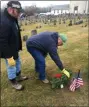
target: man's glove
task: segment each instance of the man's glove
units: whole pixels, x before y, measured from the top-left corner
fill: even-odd
[[[8,60],[9,67],[10,66],[15,66],[16,63],[14,59],[13,58],[12,56],[11,58],[6,59]]]
[[[70,78],[70,74],[67,70],[63,69],[62,72],[69,78]]]

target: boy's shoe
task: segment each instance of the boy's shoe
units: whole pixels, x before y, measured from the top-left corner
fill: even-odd
[[[16,79],[18,82],[26,80],[29,78],[27,76],[23,76],[19,75],[19,77],[18,75]]]
[[[12,87],[16,89],[17,90],[22,90],[23,88],[23,86],[17,82],[16,78],[15,78],[11,80],[10,80]]]
[[[22,90],[23,88],[23,86],[21,84],[15,83],[11,85],[13,86],[12,87],[16,89],[17,90]]]
[[[48,82],[49,84],[49,80],[48,79],[44,79],[43,81],[42,79],[42,82],[47,84]]]

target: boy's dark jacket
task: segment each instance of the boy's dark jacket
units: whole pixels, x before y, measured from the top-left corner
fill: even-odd
[[[3,58],[9,58],[13,56],[15,60],[16,59],[18,58],[18,54],[19,50],[22,50],[22,43],[21,39],[20,30],[17,19],[16,19],[8,14],[7,10],[5,9],[3,13],[2,11],[1,17],[0,32],[0,57]]]
[[[42,33],[35,35],[34,35],[28,39],[26,43],[27,47],[33,47],[40,50],[43,54],[45,56],[48,52],[49,54],[58,67],[62,70],[63,70],[63,65],[61,61],[57,52],[58,38],[58,33],[56,32],[42,32]]]

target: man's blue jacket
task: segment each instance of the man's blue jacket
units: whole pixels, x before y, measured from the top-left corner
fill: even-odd
[[[50,55],[52,59],[61,70],[63,70],[63,65],[61,61],[57,52],[58,40],[58,33],[56,32],[50,32],[46,31],[48,32],[43,32],[36,35],[34,35],[28,39],[26,43],[27,47],[32,47],[37,49],[41,51],[44,55],[45,56],[48,52],[49,54]]]

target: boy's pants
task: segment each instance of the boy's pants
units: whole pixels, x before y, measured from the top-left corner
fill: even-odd
[[[44,80],[45,78],[45,58],[41,52],[35,48],[31,47],[28,47],[27,45],[27,49],[30,54],[31,54],[35,61],[35,66],[36,72],[39,72],[39,78],[40,80]]]
[[[14,61],[16,61],[16,65],[14,66],[9,66],[8,61],[9,60],[5,59],[6,60],[6,64],[8,77],[9,80],[15,79],[17,75],[21,72],[21,63],[20,58],[19,56],[17,60]]]

